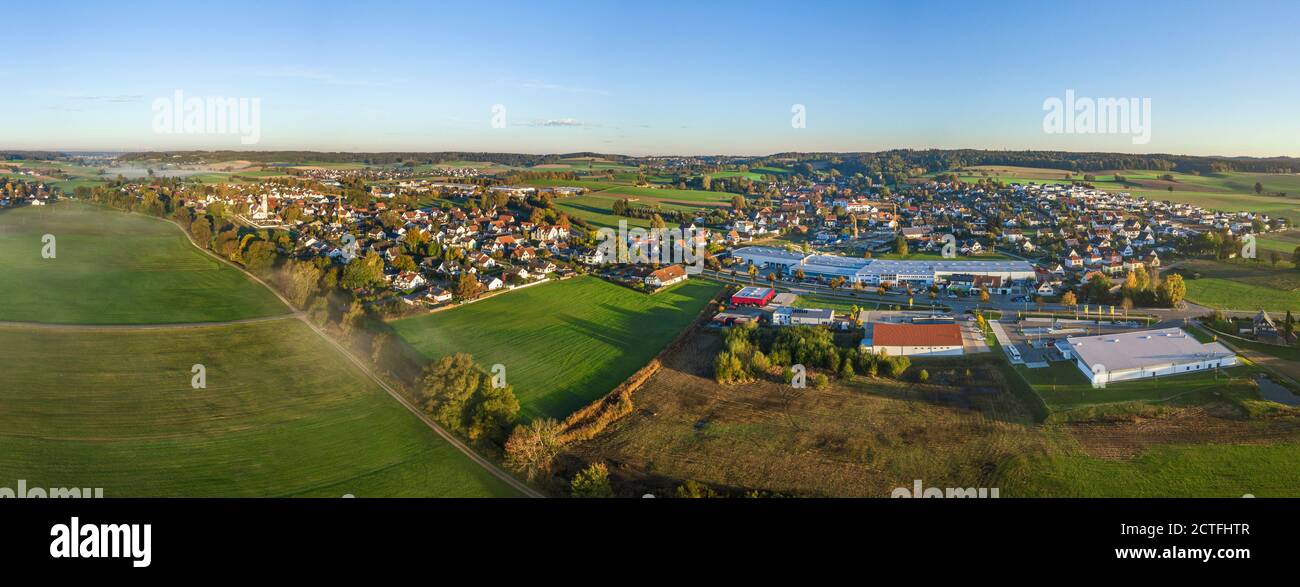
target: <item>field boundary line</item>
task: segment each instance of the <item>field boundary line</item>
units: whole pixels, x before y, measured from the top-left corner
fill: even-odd
[[[664,359],[681,349],[685,344],[710,318],[714,305],[721,303],[733,292],[733,286],[722,284],[721,289],[703,307],[692,322],[643,366],[605,395],[571,413],[562,423],[563,427],[560,437],[562,445],[577,441],[589,440],[604,431],[608,426],[621,419],[633,410],[632,395],[662,369]],[[619,414],[620,407],[627,409]]]
[[[146,324],[83,324],[16,321],[0,321],[0,327],[8,327],[32,329],[63,330],[177,330],[198,328],[217,327],[242,324],[248,324],[286,320],[296,317],[296,311],[287,314],[222,321],[170,323]]]
[[[139,214],[142,216],[170,223],[177,227],[186,237],[188,242],[205,254],[240,271],[245,275],[269,290],[292,311],[292,316],[297,318],[359,368],[365,375],[450,444],[471,460],[526,497],[541,498],[546,496],[517,479],[480,455],[442,427],[378,377],[351,352],[321,330],[306,317],[305,313],[299,311],[281,294],[262,280],[237,264],[221,257],[195,243],[189,233],[175,221],[171,219]]]

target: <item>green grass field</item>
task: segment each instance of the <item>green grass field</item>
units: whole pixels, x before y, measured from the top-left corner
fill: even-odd
[[[530,179],[519,182],[523,185],[539,187],[580,187],[595,191],[605,190],[620,184],[603,181],[590,180],[540,179]]]
[[[1199,444],[1156,446],[1133,460],[1113,460],[1096,458],[1077,453],[1059,454],[1035,458],[1013,460],[1000,469],[999,480],[1002,495],[1008,497],[1207,497],[1238,498],[1246,494],[1262,497],[1295,497],[1300,486],[1300,445],[1291,443],[1264,446]]]
[[[704,174],[712,178],[721,179],[726,178],[743,177],[751,180],[752,181],[762,181],[766,178],[764,174],[752,171],[745,172],[737,171],[720,171]]]
[[[614,186],[604,192],[605,195],[613,197],[624,197],[639,199],[640,203],[650,204],[654,201],[659,201],[667,203],[678,203],[684,205],[709,205],[728,204],[735,194],[724,192],[719,192],[684,189],[626,186]]]
[[[502,364],[520,402],[523,417],[549,416],[561,418],[608,392],[642,367],[696,317],[707,301],[720,290],[718,283],[694,279],[650,296],[593,277],[578,278],[527,288],[447,311],[392,322],[397,333],[430,359],[463,351],[471,354],[480,365]]]
[[[394,496],[509,496],[512,490],[447,444],[298,320],[289,318],[261,323],[159,330],[91,330],[0,327],[0,473],[0,477],[38,487],[103,487],[107,496]],[[206,366],[207,389],[191,388],[191,365]]]
[[[1016,370],[1025,378],[1052,411],[1064,411],[1082,407],[1133,402],[1162,402],[1177,398],[1192,402],[1214,393],[1240,393],[1253,399],[1259,396],[1247,379],[1256,372],[1252,367],[1244,366],[1225,369],[1217,376],[1211,372],[1112,383],[1103,389],[1094,389],[1089,381],[1072,362],[1051,362],[1048,367],[1035,369],[1016,365]]]
[[[0,281],[0,320],[90,324],[134,324],[221,321],[286,314],[290,311],[274,295],[233,268],[220,263],[194,248],[180,229],[169,222],[73,202],[41,207],[26,207],[0,212],[0,274],[6,277]],[[55,236],[56,256],[50,260],[42,257],[42,238],[46,233]]]
[[[531,179],[521,182],[525,185],[540,187],[566,186],[586,188],[591,191],[581,196],[561,198],[555,201],[555,206],[571,215],[598,227],[617,227],[619,220],[626,220],[630,227],[650,227],[649,219],[621,217],[612,214],[613,205],[616,200],[629,199],[634,206],[658,207],[665,210],[694,211],[707,206],[729,205],[733,194],[717,192],[668,188],[638,187],[622,181]]]
[[[1300,221],[1300,174],[1280,174],[1237,172],[1197,175],[1187,173],[1146,170],[1107,171],[1086,172],[1096,178],[1092,183],[1098,188],[1111,192],[1125,191],[1149,199],[1193,204],[1213,209],[1232,211],[1246,210],[1283,216],[1294,221]],[[957,174],[964,181],[977,181],[981,179],[1001,180],[1006,183],[1051,183],[1068,184],[1074,181],[1083,181],[1084,173],[1076,173],[1071,180],[1066,178],[1067,170],[1003,166],[968,167]],[[1263,194],[1256,194],[1253,189],[1256,182],[1262,184]],[[1174,182],[1159,179],[1167,173],[1173,176]],[[1124,178],[1123,182],[1114,181],[1117,173]]]
[[[846,315],[852,312],[853,307],[857,306],[860,310],[873,310],[879,308],[879,303],[875,301],[840,299],[842,298],[817,295],[800,295],[792,305],[796,308],[812,308],[831,309],[835,311],[837,315]]]
[[[544,171],[575,171],[579,172],[588,170],[593,171],[637,171],[637,167],[622,164],[599,158],[576,157],[562,159],[556,162],[533,166],[531,170]]]
[[[1274,251],[1278,253],[1281,260],[1278,266],[1295,268],[1292,262],[1292,256],[1297,248],[1300,247],[1300,230],[1293,229],[1286,231],[1262,235],[1257,240],[1259,252],[1258,257],[1268,262],[1269,258],[1267,252]]]
[[[625,221],[629,227],[637,227],[648,228],[652,224],[649,219],[618,216],[612,213],[612,207],[615,199],[589,195],[559,199],[554,202],[555,207],[575,218],[581,219],[594,226],[599,227],[618,228],[620,220]]]
[[[1199,278],[1185,278],[1188,301],[1214,308],[1254,311],[1263,310],[1284,314],[1287,310],[1300,311],[1300,272],[1286,267],[1272,268],[1269,263],[1238,260],[1225,262],[1205,260],[1189,260],[1179,266],[1180,271],[1200,274]]]

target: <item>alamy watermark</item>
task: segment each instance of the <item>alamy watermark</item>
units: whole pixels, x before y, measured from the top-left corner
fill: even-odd
[[[600,228],[599,233],[599,242],[597,249],[605,259],[618,263],[631,264],[683,264],[687,274],[701,274],[704,269],[704,260],[707,254],[706,239],[696,228],[628,228],[627,220],[619,220],[617,232],[611,228]]]
[[[977,488],[973,487],[963,488],[952,488],[924,487],[921,480],[915,479],[912,488],[902,487],[895,488],[890,494],[890,498],[999,498],[999,488]]]
[[[507,387],[506,372],[506,367],[502,364],[498,363],[491,366],[491,384],[494,389],[503,389]]]
[[[28,487],[26,479],[18,479],[16,488],[6,487],[0,487],[0,499],[9,498],[36,498],[40,499],[49,498],[104,498],[104,488],[80,488],[52,487],[48,488],[38,487]]]
[[[795,364],[791,366],[790,377],[790,384],[793,389],[805,389],[807,386],[807,378],[805,365],[800,364]]]
[[[1151,138],[1151,98],[1104,98],[1076,97],[1074,90],[1067,88],[1064,99],[1052,96],[1044,100],[1042,108],[1047,112],[1042,122],[1044,132],[1050,134],[1110,134],[1131,135],[1132,144],[1147,145]]]
[[[42,243],[41,254],[42,259],[54,259],[57,257],[56,244],[56,237],[51,234],[43,234],[41,241]]]
[[[941,255],[943,259],[955,259],[957,256],[957,242],[955,236],[951,234],[943,234],[941,241],[943,244],[941,250]]]
[[[192,366],[191,371],[192,375],[191,382],[192,389],[206,389],[206,368],[202,363],[197,363]]]
[[[504,104],[493,104],[490,110],[491,114],[490,123],[490,127],[494,129],[503,129],[507,127],[507,110]]]
[[[152,126],[154,132],[160,134],[222,134],[239,135],[241,145],[254,145],[260,141],[260,98],[240,98],[215,96],[186,98],[182,90],[176,90],[172,97],[159,97],[152,102],[153,117]]]
[[[120,558],[130,560],[135,568],[148,567],[151,563],[151,524],[82,524],[78,517],[71,517],[69,524],[56,524],[51,527],[50,534],[52,538],[49,549],[50,556],[55,559],[72,558]]]

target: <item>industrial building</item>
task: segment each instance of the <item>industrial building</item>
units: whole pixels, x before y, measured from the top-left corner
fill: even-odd
[[[878,322],[869,324],[864,327],[864,338],[861,344],[865,351],[877,354],[885,353],[891,356],[943,356],[963,354],[964,350],[961,326],[955,323],[931,323],[927,324]]]
[[[775,292],[773,288],[757,287],[745,287],[731,296],[731,303],[735,305],[765,306],[775,297]]]
[[[1068,338],[1055,344],[1067,360],[1072,360],[1092,383],[1093,387],[1100,388],[1109,383],[1164,376],[1199,372],[1238,364],[1236,355],[1220,343],[1201,343],[1180,328],[1162,329]]]
[[[835,313],[830,309],[808,309],[788,307],[779,307],[774,310],[772,316],[772,324],[778,326],[805,325],[811,326],[829,325],[834,321]]]
[[[869,285],[889,284],[923,286],[947,281],[950,276],[959,275],[998,277],[1002,282],[1034,280],[1036,274],[1030,262],[1015,260],[983,261],[965,260],[898,260],[862,259],[829,255],[798,253],[770,247],[743,247],[733,252],[733,257],[762,269],[778,269],[789,275],[801,269],[806,277],[845,278],[848,282]]]

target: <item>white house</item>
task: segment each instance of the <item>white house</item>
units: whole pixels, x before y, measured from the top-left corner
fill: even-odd
[[[426,281],[418,272],[412,271],[403,271],[396,276],[393,280],[393,286],[398,290],[404,291],[414,289],[424,285]]]

